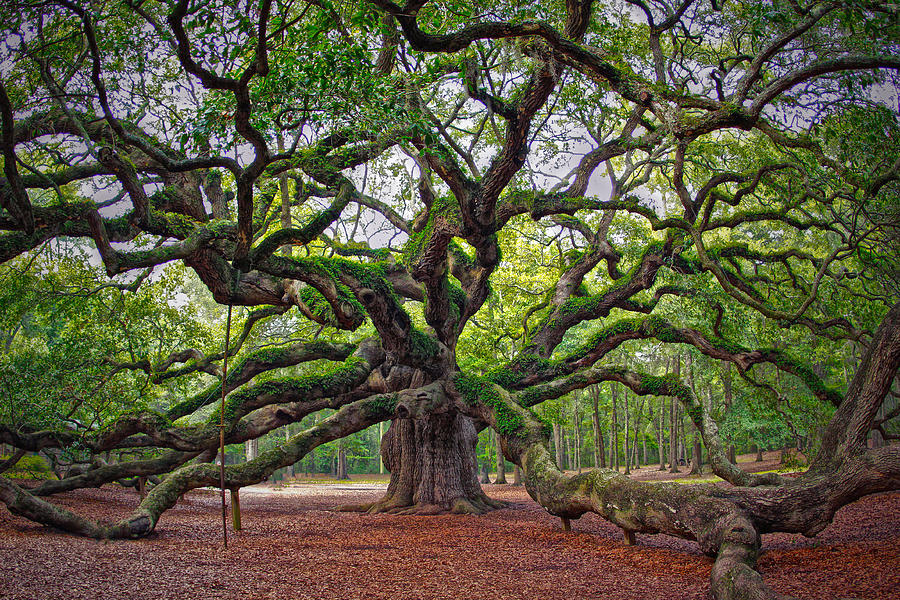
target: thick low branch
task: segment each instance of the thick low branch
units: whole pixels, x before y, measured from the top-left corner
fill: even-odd
[[[6,478],[0,477],[0,499],[12,513],[71,533],[94,538],[136,538],[145,536],[152,532],[161,514],[174,505],[178,498],[188,491],[199,487],[219,485],[219,471],[216,465],[188,465],[172,473],[153,489],[130,516],[112,525],[101,525],[38,498]],[[390,418],[395,414],[397,395],[371,397],[346,406],[314,427],[295,435],[283,445],[261,454],[258,458],[243,464],[227,466],[225,470],[225,487],[235,489],[263,481],[279,468],[295,463],[317,446],[362,430],[371,425]]]

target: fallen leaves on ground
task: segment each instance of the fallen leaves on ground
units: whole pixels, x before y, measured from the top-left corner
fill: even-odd
[[[330,512],[332,506],[376,500],[381,491],[326,490],[316,494],[241,494],[244,531],[229,531],[229,550],[222,549],[219,496],[196,490],[163,515],[155,533],[143,540],[98,542],[56,532],[0,510],[0,596],[3,600],[156,599],[378,599],[402,600],[539,598],[543,600],[708,599],[711,559],[701,554],[695,543],[664,536],[637,535],[638,546],[623,546],[621,531],[593,514],[572,523],[573,532],[562,532],[560,521],[544,512],[519,486],[484,486],[490,496],[510,503],[507,508],[484,515],[396,516]],[[766,534],[759,568],[768,583],[779,591],[807,600],[841,597],[900,599],[900,493],[871,496],[840,510],[831,526],[814,539],[784,534]],[[56,496],[52,501],[93,519],[117,520],[138,504],[135,492],[107,486],[99,490],[81,490]]]

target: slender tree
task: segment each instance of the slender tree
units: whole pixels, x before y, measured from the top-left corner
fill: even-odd
[[[493,432],[494,443],[496,450],[496,475],[494,483],[497,484],[507,484],[505,465],[505,459],[501,447],[501,441],[499,435],[495,432]]]
[[[677,401],[675,397],[670,398],[669,417],[669,461],[670,465],[669,470],[670,473],[679,473],[678,465],[679,449],[678,431],[680,419]],[[680,354],[676,353],[672,359],[672,372],[675,379],[680,381],[681,373]]]

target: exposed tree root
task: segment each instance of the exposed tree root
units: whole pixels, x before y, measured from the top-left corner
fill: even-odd
[[[363,512],[371,514],[426,515],[431,515],[451,513],[456,514],[484,514],[496,509],[504,508],[507,504],[482,495],[481,497],[469,498],[458,497],[445,504],[427,503],[409,503],[396,496],[388,496],[372,503],[340,505],[334,510],[346,512]]]

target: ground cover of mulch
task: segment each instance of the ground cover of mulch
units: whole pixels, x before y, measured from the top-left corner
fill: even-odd
[[[396,516],[330,512],[331,506],[377,499],[383,491],[339,486],[288,487],[281,491],[258,489],[241,493],[244,531],[230,534],[228,551],[222,549],[219,495],[206,491],[194,491],[163,516],[154,534],[142,540],[98,542],[63,534],[19,518],[0,508],[0,596],[3,600],[154,599],[386,599],[399,600],[539,598],[543,600],[616,599],[708,599],[711,559],[701,554],[694,543],[665,536],[637,535],[638,547],[625,547],[619,530],[593,514],[572,523],[573,532],[562,532],[560,523],[532,501],[521,487],[486,485],[488,495],[509,502],[509,507],[486,515]],[[813,540],[786,534],[766,535],[759,567],[767,582],[779,591],[805,599],[845,598],[900,599],[900,493],[873,495],[842,509],[831,526]],[[53,501],[91,518],[115,520],[131,512],[139,501],[134,491],[107,486],[100,490],[81,490],[56,496]]]

